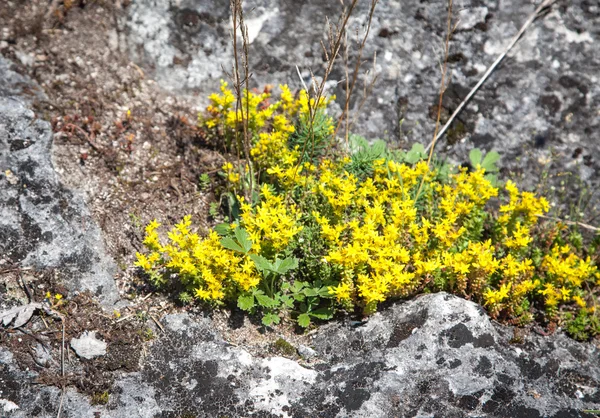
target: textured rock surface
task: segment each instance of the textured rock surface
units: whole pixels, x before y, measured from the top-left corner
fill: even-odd
[[[544,170],[554,173],[567,171],[579,176],[593,190],[598,184],[600,141],[597,136],[600,129],[600,84],[597,70],[600,66],[599,30],[600,9],[596,2],[584,0],[575,2],[559,2],[548,15],[536,22],[505,61],[486,83],[451,128],[448,138],[454,145],[444,151],[457,162],[465,161],[472,146],[501,151],[503,166],[522,178],[521,184],[533,186]],[[431,140],[438,97],[446,15],[446,2],[391,1],[379,2],[364,56],[370,60],[376,51],[378,79],[354,130],[371,138],[379,137],[404,145]],[[201,92],[201,98],[218,87],[218,79],[224,77],[221,67],[229,70],[231,63],[227,3],[202,0],[137,0],[129,7],[126,32],[134,59],[152,69],[158,81],[167,88],[186,94]],[[287,83],[296,88],[301,87],[296,71],[297,64],[308,81],[310,68],[319,76],[325,70],[319,41],[326,35],[325,16],[334,18],[339,15],[339,2],[267,0],[251,0],[244,2],[251,11],[247,16],[251,37],[250,58],[255,85]],[[451,114],[535,8],[535,3],[516,0],[499,1],[461,0],[453,3],[459,25],[451,43],[450,67],[451,79],[444,102],[444,113]],[[344,71],[340,64],[330,76],[332,90],[342,104]],[[368,1],[361,1],[351,23],[353,30],[364,25]],[[372,68],[367,59],[363,69]]]
[[[42,270],[56,268],[58,273],[64,276],[67,287],[73,291],[89,290],[104,303],[109,304],[116,302],[118,294],[113,278],[115,271],[115,264],[105,252],[100,230],[92,219],[82,197],[62,186],[59,181],[51,160],[52,131],[49,123],[39,119],[31,109],[28,100],[34,94],[41,95],[34,84],[10,70],[6,61],[0,59],[0,77],[2,81],[0,91],[0,166],[2,170],[0,177],[0,263],[5,266],[15,264]]]
[[[375,315],[366,324],[357,327],[349,324],[333,323],[322,328],[315,334],[312,345],[317,355],[310,362],[301,364],[283,357],[254,357],[242,348],[228,345],[215,330],[210,320],[194,318],[186,314],[167,315],[162,321],[166,332],[151,346],[141,371],[125,375],[116,382],[107,407],[91,406],[84,397],[69,390],[64,405],[67,416],[89,416],[97,411],[103,416],[173,417],[187,414],[206,417],[239,416],[348,417],[453,417],[476,416],[503,417],[584,417],[583,409],[598,409],[600,405],[600,352],[592,346],[577,343],[561,335],[546,337],[530,334],[518,343],[511,342],[513,334],[510,329],[494,325],[478,305],[441,292],[398,305]],[[7,389],[3,397],[21,407],[9,417],[52,416],[58,403],[58,390],[47,387],[31,395],[25,388],[33,376],[10,369],[10,355],[4,352],[0,357],[0,379]]]
[[[303,360],[254,355],[223,340],[210,319],[181,314],[163,317],[164,331],[147,347],[138,372],[120,372],[105,406],[91,405],[91,400],[70,386],[65,392],[62,417],[219,417],[223,416],[362,417],[394,416],[411,417],[585,417],[584,409],[600,409],[600,353],[593,345],[576,343],[559,333],[548,338],[529,333],[515,339],[511,329],[492,323],[477,305],[449,295],[436,294],[391,307],[362,325],[334,322],[315,332],[310,347],[296,346]],[[590,186],[597,185],[599,105],[598,69],[600,65],[599,7],[584,0],[561,4],[534,27],[466,109],[450,136],[457,144],[446,152],[459,161],[473,145],[502,152],[504,166],[524,175],[520,183],[535,182],[543,169],[576,173]],[[57,269],[71,290],[90,290],[108,305],[118,298],[113,279],[114,263],[104,252],[101,235],[80,195],[61,186],[51,163],[51,128],[31,111],[29,96],[43,94],[0,60],[0,256],[3,266],[11,264]],[[428,141],[434,126],[429,110],[436,103],[439,85],[439,59],[445,24],[444,2],[382,1],[376,14],[365,57],[377,51],[379,80],[356,127],[360,133],[403,143]],[[214,90],[230,62],[227,2],[212,0],[135,0],[126,10],[124,33],[132,56],[164,86],[182,94],[206,94]],[[318,75],[324,67],[318,42],[325,33],[324,17],[338,14],[339,2],[256,0],[246,2],[254,11],[248,15],[254,84],[286,82],[299,88],[295,66],[299,65],[305,77],[311,67]],[[459,24],[452,45],[452,80],[444,104],[450,113],[535,6],[528,1],[455,1]],[[0,417],[56,417],[61,395],[58,387],[33,384],[41,376],[34,370],[19,367],[14,354],[0,346]],[[38,364],[57,363],[57,351],[35,347]],[[343,98],[340,67],[332,75],[331,91]],[[366,2],[362,2],[352,26],[363,24]]]

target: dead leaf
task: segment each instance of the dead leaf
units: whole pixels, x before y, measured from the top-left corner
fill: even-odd
[[[14,320],[12,327],[15,328],[20,327],[26,324],[31,318],[36,309],[42,309],[42,303],[28,303],[30,304],[15,307],[10,309],[6,311],[0,312],[0,319],[4,326],[8,326]]]

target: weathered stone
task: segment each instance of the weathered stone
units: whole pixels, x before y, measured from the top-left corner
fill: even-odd
[[[119,298],[113,277],[116,271],[115,263],[105,252],[101,232],[91,217],[82,196],[62,186],[54,169],[51,159],[52,131],[49,123],[38,118],[31,109],[28,95],[37,92],[38,96],[42,94],[32,82],[11,71],[7,62],[0,58],[0,166],[3,170],[0,174],[0,263],[4,265],[18,263],[23,266],[43,270],[53,268],[63,277],[67,288],[72,291],[90,291],[104,304],[112,304]]]
[[[299,345],[297,350],[299,355],[305,359],[311,359],[318,355],[317,354],[315,350],[310,347],[303,345]]]
[[[589,1],[557,3],[550,13],[534,24],[461,114],[437,149],[452,161],[460,163],[468,161],[468,152],[474,147],[502,152],[501,166],[517,178],[521,186],[532,188],[538,184],[544,171],[554,174],[570,171],[571,177],[558,176],[554,184],[559,188],[561,182],[573,182],[569,189],[577,188],[577,177],[591,190],[598,188],[600,165],[599,117],[600,93],[598,69],[600,65],[600,32],[595,24],[600,18],[600,8]],[[377,53],[377,80],[353,127],[354,132],[408,147],[414,142],[428,143],[432,137],[438,100],[446,27],[446,2],[392,1],[379,1],[373,20],[369,39],[363,54],[363,70],[372,69],[372,57]],[[189,0],[175,3],[164,0],[137,0],[130,6],[126,32],[134,59],[149,68],[164,87],[183,94],[199,94],[201,98],[218,89],[219,79],[226,78],[222,68],[229,72],[232,64],[232,49],[229,44],[230,23],[224,2],[217,7],[206,7],[213,3],[202,0]],[[310,82],[310,68],[318,78],[325,70],[320,42],[327,33],[325,16],[335,21],[341,10],[340,2],[291,2],[279,0],[249,0],[244,2],[253,35],[249,51],[253,86],[286,83],[293,88],[302,88],[295,66],[300,69],[306,83]],[[449,62],[450,82],[443,101],[442,123],[456,108],[536,7],[535,3],[516,0],[482,2],[478,0],[454,1],[456,31],[451,40]],[[330,75],[330,93],[337,94],[337,103],[343,106],[345,72],[341,61]],[[362,35],[370,1],[360,1],[348,27]],[[359,107],[364,77],[362,73],[357,88],[358,96],[350,108]],[[181,15],[194,16],[186,27],[180,23]],[[568,196],[575,204],[579,198],[578,188]],[[352,44],[350,57],[357,55]],[[595,196],[588,209],[597,204]]]
[[[360,417],[393,416],[584,417],[584,409],[600,409],[600,354],[594,346],[573,341],[560,333],[547,337],[527,333],[517,345],[511,329],[491,322],[479,305],[440,292],[390,307],[364,322],[331,322],[314,333],[312,368],[282,357],[255,357],[241,347],[226,344],[210,319],[184,314],[163,317],[164,331],[148,348],[139,372],[124,372],[111,387],[108,406],[91,405],[91,400],[70,387],[65,391],[62,410],[65,416],[156,417],[183,416],[277,416]],[[592,187],[597,185],[598,120],[600,49],[594,47],[600,39],[597,24],[600,8],[585,1],[558,5],[546,18],[537,22],[477,95],[448,134],[453,146],[445,150],[452,159],[463,162],[471,146],[502,151],[504,166],[524,175],[520,183],[531,186],[539,177],[535,172],[553,155],[560,163],[556,170],[573,172]],[[39,90],[0,59],[0,253],[5,262],[60,270],[70,290],[90,290],[107,304],[118,299],[113,279],[114,264],[104,252],[101,235],[81,197],[60,185],[50,159],[51,129],[31,112],[26,91],[40,96]],[[381,137],[393,143],[427,142],[435,126],[430,110],[437,102],[440,75],[439,66],[446,22],[445,3],[380,1],[364,57],[377,53],[379,79],[354,128],[369,138]],[[183,94],[213,92],[231,64],[227,2],[202,0],[136,0],[129,8],[124,33],[136,61],[155,69],[153,75],[163,86]],[[297,64],[308,82],[309,67],[318,75],[324,73],[319,41],[325,33],[324,16],[336,16],[339,2],[286,2],[279,0],[252,0],[247,2],[254,85],[287,83],[298,89]],[[461,0],[454,4],[461,21],[453,38],[450,59],[452,78],[444,100],[444,114],[450,114],[536,6],[530,2]],[[60,388],[31,383],[40,377],[38,371],[18,369],[12,353],[0,346],[0,406],[7,417],[56,417],[61,400]],[[331,75],[330,91],[344,98],[343,68],[337,67]],[[367,2],[361,2],[350,27],[364,25]]]
[[[107,347],[107,343],[101,340],[98,340],[95,334],[95,331],[89,332],[85,331],[79,338],[73,338],[70,343],[71,346],[78,356],[87,359],[91,359],[105,355]]]
[[[280,357],[257,358],[241,348],[228,345],[215,330],[210,319],[193,317],[186,314],[167,315],[163,320],[165,332],[151,347],[141,372],[127,374],[115,383],[106,412],[110,416],[125,416],[137,407],[136,417],[155,417],[160,410],[166,416],[197,415],[209,417],[228,416],[328,416],[335,417],[412,416],[569,417],[585,416],[580,410],[600,408],[600,352],[593,346],[576,342],[561,334],[545,337],[529,333],[520,344],[512,343],[512,329],[494,324],[478,305],[444,293],[423,296],[376,314],[362,326],[334,322],[324,326],[315,334],[314,347],[319,359],[313,368],[306,368],[292,360]],[[19,407],[11,417],[27,416],[47,398],[49,404],[57,404],[59,393],[55,388],[42,387],[38,398],[16,390],[4,396]],[[65,413],[79,415],[86,411],[104,411],[104,407],[91,407],[84,396],[68,390]],[[10,379],[22,379],[23,374],[12,369],[6,356],[0,356],[0,370],[8,371]]]

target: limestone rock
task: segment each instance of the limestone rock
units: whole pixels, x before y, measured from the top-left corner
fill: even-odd
[[[97,339],[95,331],[90,332],[86,331],[78,338],[73,338],[70,343],[71,346],[78,356],[87,359],[91,359],[105,355],[107,347],[107,343],[101,340]]]
[[[113,276],[116,271],[115,263],[105,251],[101,233],[91,216],[82,196],[62,186],[54,169],[51,159],[52,131],[49,123],[39,119],[31,109],[28,96],[23,91],[32,91],[39,95],[39,89],[30,81],[10,70],[8,62],[0,58],[0,165],[3,169],[0,175],[0,262],[4,264],[18,263],[41,270],[55,268],[64,276],[66,287],[73,291],[89,290],[102,302],[108,305],[117,301],[118,295]]]
[[[451,295],[439,293],[424,296],[377,313],[362,326],[354,326],[350,323],[333,322],[318,330],[312,344],[320,359],[311,369],[283,357],[256,358],[242,348],[225,343],[208,318],[193,317],[187,314],[168,315],[163,320],[165,333],[152,344],[140,373],[126,374],[115,383],[107,410],[108,415],[118,417],[137,411],[136,416],[155,417],[158,412],[177,416],[186,413],[209,417],[227,416],[350,417],[432,417],[436,416],[453,417],[475,416],[500,417],[584,417],[583,409],[600,409],[600,353],[595,346],[575,342],[562,334],[545,337],[532,333],[515,343],[512,330],[493,323],[479,305]],[[67,413],[77,415],[93,409],[86,397],[69,390],[65,404]],[[12,417],[26,417],[40,402],[38,398],[21,394],[21,398],[8,398],[20,407]],[[41,387],[50,404],[58,404],[59,392],[54,388]],[[7,370],[14,380],[20,375],[4,363],[6,357],[0,356],[0,370]]]
[[[568,171],[581,178],[590,191],[598,187],[600,144],[598,140],[600,93],[598,69],[600,65],[600,34],[597,23],[600,19],[600,8],[589,1],[556,3],[549,14],[535,23],[461,114],[437,149],[455,163],[468,162],[468,152],[474,147],[502,152],[501,166],[514,174],[521,185],[533,187],[545,169],[557,173]],[[379,1],[373,20],[369,39],[363,54],[365,60],[357,88],[359,94],[353,106],[359,107],[365,71],[372,69],[372,58],[376,52],[378,78],[352,129],[370,139],[378,138],[409,148],[414,142],[427,143],[432,137],[438,100],[446,27],[446,2],[390,1]],[[167,0],[136,0],[128,9],[129,15],[124,23],[133,59],[148,68],[161,85],[180,94],[198,94],[203,97],[218,89],[220,79],[225,78],[222,67],[230,72],[232,49],[229,45],[230,22],[227,13],[227,1],[215,6],[208,0],[188,0],[175,3]],[[310,82],[310,69],[318,77],[323,75],[325,66],[320,42],[326,34],[325,16],[335,21],[341,10],[340,2],[292,2],[280,0],[249,0],[244,2],[253,33],[249,52],[253,85],[257,87],[287,83],[294,90],[302,87],[296,69],[298,65],[306,83]],[[456,30],[450,46],[449,67],[451,78],[443,103],[442,121],[452,113],[515,34],[539,2],[459,0],[454,2]],[[345,69],[339,65],[331,72],[329,93],[336,93],[338,106],[343,106]],[[362,35],[370,1],[359,1],[349,27]],[[355,48],[350,45],[351,55],[356,55]],[[599,202],[595,196],[590,207]]]

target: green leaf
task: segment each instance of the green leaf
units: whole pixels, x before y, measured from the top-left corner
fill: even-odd
[[[221,224],[217,224],[214,228],[215,232],[221,236],[225,236],[228,235],[231,229],[229,224],[227,223],[219,223]]]
[[[333,310],[330,308],[320,308],[310,312],[309,311],[309,315],[322,320],[327,320],[332,318],[333,316]]]
[[[472,166],[475,168],[476,166],[481,164],[482,158],[482,152],[479,148],[475,148],[470,151],[469,156],[470,161]]]
[[[220,242],[222,246],[233,251],[239,252],[241,253],[245,253],[244,249],[230,237],[224,237],[226,238],[222,238]]]
[[[377,158],[383,156],[386,150],[387,146],[385,142],[381,140],[377,140],[375,141],[374,141],[371,147],[371,150],[372,156]]]
[[[292,287],[292,291],[296,293],[300,292],[303,288],[307,286],[308,284],[307,282],[295,281],[294,280]]]
[[[283,295],[285,296],[281,296],[280,301],[288,308],[293,308],[294,304],[294,300],[291,296],[287,295]]]
[[[305,301],[306,297],[301,293],[295,293],[294,292],[293,297],[296,301],[301,302]]]
[[[252,242],[249,235],[245,229],[237,227],[234,232],[236,237],[236,238],[241,246],[244,250],[245,253],[249,252],[252,247]]]
[[[238,220],[240,216],[240,205],[238,201],[236,196],[232,193],[230,192],[226,194],[230,217],[234,220]]]
[[[282,275],[286,273],[290,270],[294,269],[298,267],[298,259],[294,257],[289,257],[282,260],[276,259],[275,262],[273,270],[275,272]]]
[[[279,324],[280,322],[280,317],[277,315],[272,313],[268,313],[263,316],[262,321],[263,325],[267,326],[271,326],[273,324]]]
[[[253,295],[241,295],[238,297],[237,304],[238,308],[245,311],[250,311],[255,306],[254,297]]]
[[[303,290],[303,294],[308,297],[317,296],[319,295],[318,289],[312,288],[304,288]]]
[[[261,256],[255,254],[251,254],[250,257],[254,262],[258,270],[264,273],[265,272],[272,271],[273,267],[271,263],[265,258]]]
[[[259,294],[255,294],[255,297],[258,303],[262,306],[268,308],[273,308],[278,306],[279,305],[276,300],[273,299],[266,295]]]
[[[318,296],[324,298],[331,298],[334,296],[329,292],[328,287],[324,286],[325,287],[321,287],[318,291]]]
[[[411,150],[406,153],[405,158],[404,158],[406,162],[410,164],[414,164],[424,158],[425,154],[425,150],[423,145],[419,143],[414,143],[411,149]]]
[[[488,153],[485,156],[481,165],[486,171],[486,172],[491,173],[498,171],[498,167],[494,164],[500,159],[500,155],[497,151],[492,151]]]
[[[297,321],[298,325],[304,328],[308,327],[310,324],[311,320],[309,314],[305,313],[298,315]]]
[[[488,174],[484,176],[490,182],[492,186],[497,187],[499,183],[498,178],[496,174]]]

